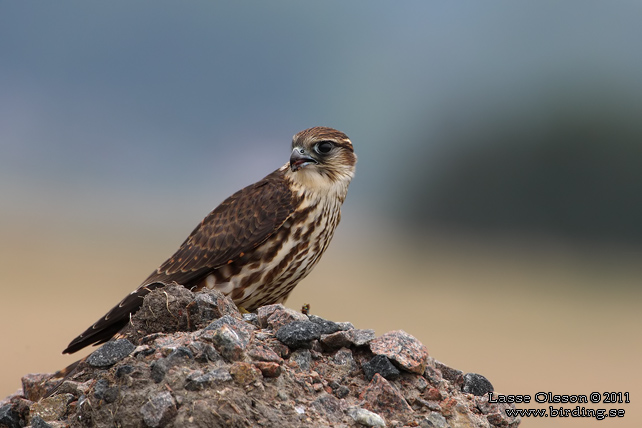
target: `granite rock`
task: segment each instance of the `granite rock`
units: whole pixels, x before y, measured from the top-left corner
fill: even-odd
[[[103,367],[110,366],[125,358],[134,351],[135,347],[128,339],[117,339],[106,343],[90,355],[87,360],[88,364],[95,367]]]
[[[466,393],[470,393],[476,396],[483,396],[489,393],[494,391],[493,385],[489,382],[487,378],[479,374],[473,373],[468,373],[463,376],[464,382],[462,390]]]
[[[10,428],[21,428],[20,420],[21,420],[19,413],[12,407],[12,404],[4,404],[0,409],[0,426]]]
[[[360,398],[365,402],[364,407],[367,409],[388,417],[394,416],[403,420],[407,420],[413,411],[399,391],[399,390],[379,374],[375,374],[372,380],[361,394]]]
[[[156,427],[163,427],[167,425],[177,413],[176,403],[174,398],[169,391],[165,391],[152,396],[140,409],[140,413],[146,426],[155,428]]]
[[[308,321],[295,321],[280,327],[276,333],[276,338],[291,349],[303,348],[307,348],[311,347],[311,342],[320,338],[321,332],[321,328],[318,324]]]
[[[386,427],[385,421],[382,417],[375,413],[368,410],[357,407],[350,407],[348,411],[349,416],[353,418],[355,422],[359,423],[361,425],[369,427]]]
[[[428,356],[427,348],[415,338],[402,330],[389,332],[369,342],[369,345],[372,352],[377,355],[383,355],[397,363],[399,367],[410,372],[415,373],[422,374],[426,367],[426,363]]]
[[[481,375],[463,373],[433,359],[415,338],[401,331],[391,332],[375,338],[374,331],[354,329],[350,323],[336,323],[274,305],[259,308],[255,318],[242,316],[230,302],[216,293],[196,294],[182,287],[171,286],[153,290],[144,300],[143,309],[132,317],[131,326],[125,329],[120,339],[107,342],[98,365],[79,364],[72,377],[64,381],[51,397],[41,399],[45,390],[61,381],[43,373],[24,376],[22,391],[0,401],[0,425],[12,428],[31,426],[59,428],[66,427],[135,426],[161,427],[168,426],[278,426],[282,428],[309,426],[324,428],[344,426],[399,427],[490,427],[515,428],[520,420],[507,417],[505,410],[513,405],[488,402],[487,394],[477,395],[492,388]]]
[[[395,379],[399,376],[400,372],[390,361],[386,356],[382,355],[376,355],[369,361],[363,364],[362,367],[367,380],[372,380],[375,374],[379,374],[385,378],[389,380]]]
[[[268,305],[260,308],[257,311],[259,325],[263,328],[268,328],[276,331],[285,325],[297,321],[302,322],[309,321],[308,316],[294,310],[285,307],[281,304],[276,304],[272,305]]]

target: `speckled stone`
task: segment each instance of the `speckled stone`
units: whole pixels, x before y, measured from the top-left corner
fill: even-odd
[[[341,330],[341,327],[335,322],[327,320],[315,315],[308,315],[308,319],[312,322],[319,325],[321,329],[321,334],[331,334]]]
[[[493,392],[494,390],[493,386],[488,379],[483,376],[479,374],[473,373],[468,373],[463,376],[464,380],[464,384],[462,390],[466,393],[470,393],[476,396],[483,396],[489,392]]]
[[[30,416],[33,417],[37,415],[45,421],[55,421],[61,418],[66,412],[68,403],[74,400],[74,396],[70,394],[58,394],[41,400],[31,406],[30,411]]]
[[[386,427],[385,421],[382,417],[375,413],[365,409],[358,407],[354,406],[347,410],[347,414],[356,422],[364,426],[371,427]]]
[[[377,355],[383,355],[396,362],[399,367],[413,373],[422,374],[425,370],[428,357],[428,351],[426,347],[414,337],[402,330],[397,330],[385,334],[371,341],[369,345],[372,352]]]
[[[286,308],[281,304],[273,304],[269,305],[262,306],[257,309],[257,313],[258,321],[260,328],[267,328],[267,321],[270,316],[278,310],[283,310]]]
[[[336,352],[332,359],[335,365],[335,369],[338,376],[349,376],[350,374],[359,370],[359,366],[355,360],[353,354],[350,349],[346,348],[342,348]]]
[[[455,384],[456,385],[463,386],[464,380],[462,371],[450,367],[440,362],[435,360],[435,367],[441,374],[443,378]]]
[[[336,381],[332,380],[332,381],[328,382],[328,386],[329,386],[331,391],[336,397],[340,399],[345,397],[349,395],[350,391],[350,390],[347,386],[343,385],[342,385]]]
[[[350,322],[336,322],[336,323],[340,328],[342,330],[350,330],[355,329],[354,325]]]
[[[94,367],[104,367],[112,365],[125,358],[134,351],[135,347],[128,339],[118,339],[112,341],[106,342],[102,347],[95,351],[88,357],[87,362],[90,365]]]
[[[355,346],[363,346],[368,344],[375,339],[375,331],[371,329],[352,329],[346,331],[347,336],[350,342]]]
[[[360,395],[360,399],[365,401],[364,408],[386,416],[394,415],[399,416],[399,413],[407,413],[412,412],[412,409],[397,389],[379,374],[375,374],[371,382]]]
[[[243,321],[252,325],[255,327],[259,328],[258,315],[255,313],[245,313],[243,314],[242,315],[242,319]]]
[[[311,363],[312,358],[310,350],[306,349],[299,349],[291,353],[290,357],[290,361],[295,362],[300,369],[304,371],[309,371]]]
[[[116,378],[122,378],[134,372],[135,370],[134,366],[128,365],[121,365],[123,366],[118,367],[115,374]]]
[[[51,374],[34,373],[28,374],[22,377],[22,384],[23,394],[26,399],[33,401],[37,401],[45,395],[47,389],[46,384],[47,379],[51,378]]]
[[[259,369],[264,377],[269,378],[275,378],[281,375],[281,365],[275,362],[257,361],[252,364]]]
[[[21,428],[20,421],[20,415],[12,409],[11,403],[0,407],[0,425],[9,428]]]
[[[488,395],[480,397],[476,399],[478,409],[483,415],[487,415],[489,418],[493,415],[499,415],[503,418],[505,418],[507,423],[514,423],[516,418],[511,418],[506,415],[506,408],[514,408],[514,405],[507,403],[491,403],[487,400],[489,399]]]
[[[303,348],[307,348],[311,347],[311,341],[319,339],[321,328],[316,324],[309,321],[294,321],[280,328],[276,333],[276,338],[291,349]]]
[[[442,372],[436,368],[437,360],[429,356],[427,360],[426,368],[423,375],[430,383],[434,385],[438,385],[443,379]]]
[[[179,363],[183,360],[193,360],[194,356],[191,350],[187,347],[181,346],[172,351],[166,358],[170,365],[175,365]]]
[[[371,381],[375,374],[379,374],[385,378],[391,380],[396,378],[399,376],[400,372],[390,361],[386,356],[382,355],[376,355],[369,361],[363,364],[362,367],[367,380]]]
[[[443,397],[442,396],[438,388],[431,387],[424,391],[423,395],[425,399],[433,401],[441,401]]]
[[[151,379],[156,383],[160,383],[164,378],[168,370],[172,367],[186,360],[194,359],[193,353],[187,347],[178,347],[170,352],[167,356],[159,359],[153,362],[150,367],[151,373]]]
[[[244,331],[248,335],[249,335],[256,330],[255,326],[246,322],[233,317],[229,315],[225,315],[209,324],[203,331],[216,330],[225,325],[233,326],[240,330]]]
[[[260,370],[249,363],[243,362],[235,362],[231,367],[229,371],[231,375],[235,382],[241,385],[247,385],[256,381],[260,379],[262,375]]]
[[[405,390],[415,390],[422,394],[426,390],[429,385],[428,381],[421,375],[417,374],[406,374],[400,378],[399,382],[398,387]]]
[[[231,325],[225,324],[214,330],[211,339],[216,349],[223,357],[229,361],[238,361],[244,359],[245,356],[244,351],[248,344],[251,337],[247,332],[247,330]]]
[[[217,383],[231,381],[232,377],[229,371],[224,368],[218,368],[203,374],[201,371],[195,371],[189,374],[186,378],[184,389],[192,391],[197,391],[202,390],[207,387],[210,387]]]
[[[153,362],[150,366],[150,376],[152,380],[156,383],[160,383],[164,378],[167,372],[168,366],[164,358],[158,360]]]
[[[345,347],[350,347],[351,343],[347,336],[345,331],[340,331],[330,334],[323,334],[320,338],[320,342],[327,348],[331,349],[335,349]]]
[[[322,395],[311,403],[312,407],[317,409],[320,413],[324,414],[329,420],[336,423],[340,421],[343,415],[343,413],[340,400],[334,396],[329,394],[323,393]]]
[[[445,428],[449,427],[449,426],[446,419],[440,414],[436,412],[431,412],[425,419],[430,425],[427,426],[432,426],[436,428]]]
[[[198,306],[202,321],[218,319],[226,315],[231,315],[235,317],[242,317],[236,306],[230,298],[215,290],[207,290],[200,292],[194,294],[194,299]]]
[[[368,329],[353,329],[349,330],[344,330],[321,336],[321,343],[328,348],[337,348],[355,346],[362,346],[366,345],[375,338],[375,334],[374,330]]]
[[[153,396],[141,407],[139,411],[146,425],[153,428],[166,426],[177,414],[176,402],[169,391],[165,391]]]
[[[259,325],[263,328],[269,328],[275,331],[286,325],[295,321],[309,321],[307,316],[290,308],[286,308],[281,304],[277,304],[260,307],[257,311]]]
[[[441,408],[441,414],[447,417],[452,417],[457,411],[457,407],[459,403],[457,399],[453,397],[445,397],[439,404]]]
[[[249,346],[247,351],[247,355],[254,360],[268,362],[281,363],[283,360],[279,355],[266,345],[260,343],[256,343]]]
[[[221,356],[211,344],[199,341],[195,341],[189,345],[190,349],[194,355],[194,359],[200,362],[214,362],[223,360]]]
[[[110,386],[109,382],[105,379],[99,379],[94,386],[93,393],[94,397],[99,400],[103,400],[107,403],[111,403],[115,401],[118,397],[119,393],[119,387]]]
[[[37,415],[32,418],[30,422],[31,428],[53,428],[53,426],[45,421]]]

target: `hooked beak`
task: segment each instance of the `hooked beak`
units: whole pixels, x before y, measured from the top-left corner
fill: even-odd
[[[305,155],[303,149],[298,148],[294,148],[291,154],[290,161],[290,167],[293,172],[295,172],[304,167],[313,164],[319,164],[316,160],[309,156]]]

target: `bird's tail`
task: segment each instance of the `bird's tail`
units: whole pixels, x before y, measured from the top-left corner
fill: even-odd
[[[130,316],[137,311],[141,306],[144,298],[148,293],[157,288],[165,286],[164,283],[157,282],[140,287],[122,300],[118,305],[113,308],[102,318],[73,340],[63,352],[66,354],[75,352],[89,345],[98,345],[107,342],[125,327],[130,320]]]

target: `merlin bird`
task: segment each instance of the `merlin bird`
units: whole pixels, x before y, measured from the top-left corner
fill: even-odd
[[[349,184],[354,175],[356,159],[350,139],[342,132],[326,127],[314,127],[294,135],[289,162],[259,181],[237,192],[225,200],[203,219],[175,253],[155,271],[135,290],[93,325],[73,340],[62,353],[73,353],[91,344],[105,343],[127,325],[131,315],[141,307],[144,296],[154,289],[173,283],[178,283],[192,290],[215,289],[228,296],[239,306],[251,311],[263,305],[284,302],[295,286],[313,269],[328,246],[340,219],[340,208],[347,194]]]

